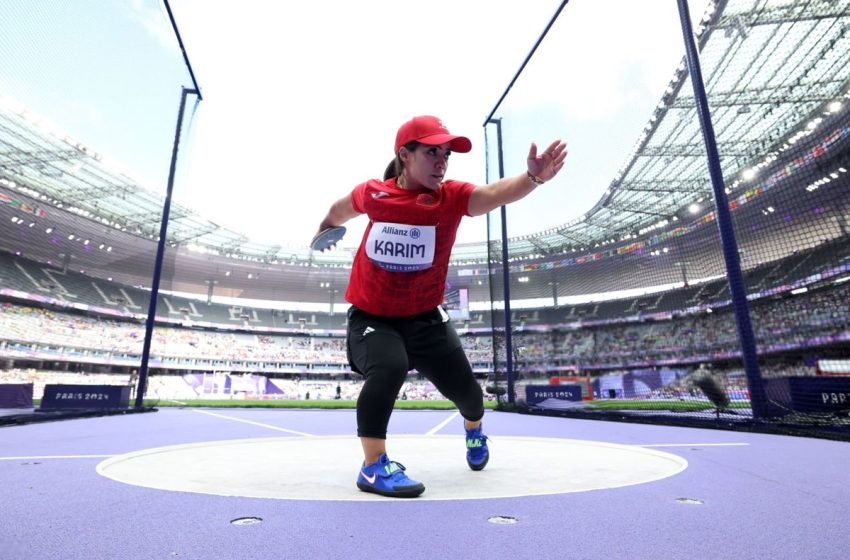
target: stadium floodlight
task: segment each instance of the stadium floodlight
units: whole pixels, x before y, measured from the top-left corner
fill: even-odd
[[[743,179],[748,181],[753,179],[756,175],[756,170],[754,169],[747,169],[742,173]]]
[[[843,104],[839,101],[834,101],[829,104],[827,108],[828,112],[833,113],[837,112],[841,109],[842,105]]]
[[[700,210],[701,209],[699,204],[694,203],[690,205],[688,209],[691,214],[697,214]]]

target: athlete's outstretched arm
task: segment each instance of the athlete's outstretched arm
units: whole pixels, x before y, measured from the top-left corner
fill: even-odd
[[[496,208],[516,201],[526,196],[540,184],[553,178],[563,166],[567,152],[565,143],[559,140],[552,143],[543,153],[538,156],[536,144],[532,143],[527,160],[527,173],[499,180],[489,184],[477,187],[472,191],[468,205],[468,213],[472,216],[482,215]]]
[[[361,214],[354,209],[350,193],[349,194],[333,203],[326,216],[320,224],[318,232],[321,232],[329,228],[342,225],[351,219]]]

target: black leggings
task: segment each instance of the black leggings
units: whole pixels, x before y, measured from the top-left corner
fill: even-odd
[[[353,306],[348,311],[347,349],[349,361],[353,370],[364,375],[365,382],[357,402],[357,436],[385,439],[388,424],[396,399],[409,371],[414,368],[434,384],[438,391],[455,404],[463,418],[478,422],[484,415],[482,390],[475,378],[458,336],[445,311],[441,308],[407,317],[391,318],[372,315]]]

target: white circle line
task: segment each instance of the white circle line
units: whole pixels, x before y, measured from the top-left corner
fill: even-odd
[[[314,436],[310,438],[296,438],[276,437],[210,441],[181,444],[141,450],[108,458],[97,465],[96,470],[98,474],[119,482],[147,488],[233,497],[245,497],[286,500],[315,501],[435,501],[497,499],[565,494],[617,488],[652,482],[676,475],[687,468],[688,462],[678,455],[637,446],[595,441],[558,438],[503,436],[490,437],[494,449],[498,449],[498,442],[508,440],[519,443],[534,441],[544,444],[580,446],[590,448],[635,452],[661,460],[668,467],[653,473],[642,473],[641,479],[621,481],[611,485],[593,484],[583,488],[540,490],[529,489],[520,493],[489,493],[484,496],[424,496],[411,500],[401,500],[364,493],[348,496],[307,496],[289,495],[285,496],[259,495],[221,491],[215,488],[202,490],[177,488],[167,486],[146,484],[137,480],[127,480],[119,476],[112,476],[108,471],[109,467],[137,458],[197,448],[249,445],[267,442],[292,443],[321,440],[355,440],[354,436]],[[427,439],[432,440],[449,439],[456,440],[459,436],[447,435],[397,435],[392,439]]]

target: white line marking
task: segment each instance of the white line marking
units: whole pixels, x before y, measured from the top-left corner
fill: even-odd
[[[115,455],[50,455],[48,456],[30,456],[26,457],[22,456],[18,457],[0,457],[0,461],[36,460],[57,459],[74,459],[97,458],[109,458]]]
[[[428,435],[433,435],[444,427],[455,418],[460,414],[456,411],[442,422],[425,434]]]
[[[229,420],[240,422],[265,428],[277,431],[298,435],[309,437],[313,436],[313,434],[282,428],[275,426],[234,417],[224,415],[198,409],[191,409],[195,412]]]
[[[649,447],[647,448],[656,447],[709,447],[732,446],[749,446],[749,443],[682,443],[680,444],[655,444],[637,445],[637,447]]]

